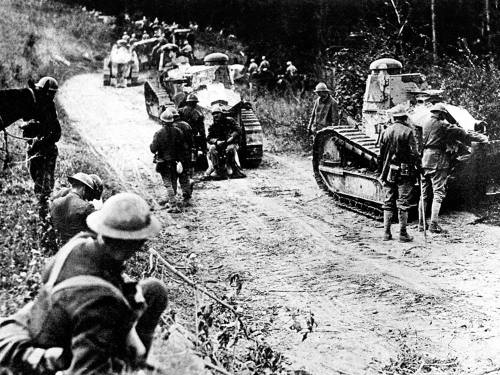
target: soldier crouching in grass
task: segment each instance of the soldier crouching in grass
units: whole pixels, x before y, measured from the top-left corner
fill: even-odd
[[[161,281],[154,279],[143,280],[138,283],[126,281],[122,275],[125,262],[137,252],[142,250],[146,241],[159,233],[161,226],[157,219],[151,215],[149,206],[140,196],[129,193],[121,193],[108,199],[100,210],[88,215],[87,222],[90,229],[97,234],[83,233],[70,240],[53,258],[42,275],[43,285],[36,299],[14,315],[0,321],[0,365],[20,374],[53,374],[70,375],[104,374],[140,368],[146,365],[146,359],[152,343],[154,330],[167,304],[167,288]]]

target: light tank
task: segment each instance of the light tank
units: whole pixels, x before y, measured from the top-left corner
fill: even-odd
[[[232,117],[237,121],[243,132],[239,153],[239,158],[244,166],[251,167],[256,167],[260,164],[263,154],[263,137],[261,125],[253,110],[251,103],[243,100],[240,94],[234,87],[234,77],[241,68],[228,65],[228,56],[221,53],[211,53],[204,57],[204,65],[190,65],[188,58],[181,56],[177,56],[176,50],[172,45],[170,50],[165,50],[161,58],[159,72],[147,80],[144,87],[145,99],[147,112],[150,117],[158,121],[160,113],[163,109],[172,106],[178,107],[182,105],[187,95],[194,92],[199,100],[199,104],[205,116],[205,124],[206,130],[212,122],[211,108],[214,104],[218,104]]]
[[[395,59],[385,58],[374,61],[370,66],[370,73],[367,79],[363,103],[361,124],[349,117],[341,121],[338,126],[324,128],[315,135],[313,147],[313,170],[318,185],[333,196],[339,205],[380,220],[383,216],[382,207],[384,197],[382,184],[378,179],[377,169],[379,161],[379,144],[381,132],[386,128],[390,120],[387,110],[396,105],[402,105],[407,108],[410,123],[414,129],[419,149],[421,144],[422,125],[430,115],[430,109],[433,103],[440,101],[441,90],[433,90],[428,87],[425,76],[419,73],[402,74],[402,64]],[[453,154],[452,168],[448,182],[448,193],[445,203],[452,204],[458,202],[475,202],[487,195],[500,193],[500,140],[489,141],[484,134],[486,126],[485,122],[475,119],[466,109],[448,104],[444,104],[453,119],[479,142],[474,142],[469,146],[457,143],[449,146],[449,152]],[[419,188],[415,185],[415,207],[418,201]]]

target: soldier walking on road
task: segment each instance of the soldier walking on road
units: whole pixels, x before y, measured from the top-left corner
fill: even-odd
[[[92,178],[85,173],[80,172],[68,178],[72,186],[70,190],[63,196],[57,197],[50,205],[50,216],[54,227],[61,243],[66,243],[74,236],[80,232],[88,230],[86,219],[88,215],[95,211],[95,207],[91,202],[95,194],[94,189],[94,182]]]
[[[156,132],[150,147],[151,152],[155,154],[156,170],[161,175],[164,185],[167,190],[167,199],[160,202],[168,205],[168,209],[173,212],[178,212],[179,208],[177,207],[176,198],[178,173],[177,168],[177,162],[181,162],[184,139],[184,135],[178,128],[173,126],[174,119],[171,111],[167,108],[159,117],[163,128]]]
[[[183,167],[181,172],[178,176],[183,195],[184,205],[189,206],[192,195],[193,185],[192,177],[194,172],[193,167],[193,163],[195,160],[195,156],[196,151],[194,145],[193,131],[190,125],[186,122],[181,120],[179,113],[176,108],[171,109],[174,121],[173,125],[180,130],[183,134],[182,150],[180,152],[180,161]]]
[[[405,109],[400,106],[397,106],[388,111],[393,116],[393,123],[383,132],[381,137],[379,173],[384,185],[385,198],[383,207],[384,211],[384,241],[392,240],[391,227],[393,213],[397,207],[400,226],[399,242],[410,242],[414,238],[408,234],[407,229],[408,211],[410,207],[410,201],[412,192],[418,172],[419,157],[416,145],[416,141],[412,130],[407,123],[408,118]]]
[[[58,150],[56,144],[59,140],[61,136],[61,128],[55,106],[54,99],[58,89],[58,83],[53,77],[42,77],[35,86],[40,95],[37,95],[38,101],[35,107],[34,119],[22,126],[23,136],[32,140],[28,142],[29,146],[27,153],[28,157],[28,164],[30,175],[34,182],[34,191],[39,201],[39,215],[42,220],[45,220],[48,209],[48,199],[52,192],[54,185],[54,174]]]
[[[160,280],[148,279],[138,282],[126,281],[122,275],[125,262],[137,252],[142,250],[146,240],[158,234],[161,227],[157,219],[151,215],[149,206],[141,197],[130,193],[122,193],[107,199],[102,209],[88,216],[87,224],[97,235],[86,233],[76,236],[59,251],[48,265],[42,275],[42,287],[35,300],[14,315],[0,321],[0,366],[4,366],[22,374],[52,374],[56,373],[78,375],[120,373],[144,366],[153,338],[154,330],[168,302],[166,286]]]
[[[455,122],[450,117],[446,108],[442,103],[435,103],[431,110],[431,115],[428,121],[423,124],[423,143],[422,166],[423,172],[422,187],[424,210],[419,209],[419,230],[423,230],[424,224],[421,212],[425,210],[429,202],[431,190],[433,195],[431,211],[431,221],[429,227],[430,233],[441,233],[443,231],[438,222],[439,214],[442,202],[446,195],[446,185],[450,167],[450,156],[446,151],[447,144],[451,144],[456,141],[469,142],[469,137],[465,130],[446,121]]]
[[[309,135],[315,135],[320,130],[325,127],[332,126],[337,126],[340,118],[338,105],[331,95],[331,92],[328,88],[325,83],[321,82],[317,84],[317,85],[314,91],[318,96],[314,103],[307,130]]]

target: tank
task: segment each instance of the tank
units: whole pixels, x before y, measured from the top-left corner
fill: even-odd
[[[316,181],[321,188],[333,196],[339,205],[377,219],[382,219],[383,187],[378,178],[377,169],[379,161],[379,142],[381,133],[387,126],[390,120],[387,110],[396,105],[402,105],[407,108],[410,123],[414,130],[419,148],[421,144],[422,126],[429,116],[432,103],[441,101],[442,91],[430,89],[423,74],[417,73],[401,73],[402,64],[394,59],[385,58],[374,61],[370,66],[370,73],[367,79],[362,110],[362,119],[360,123],[347,116],[338,126],[324,128],[315,135],[313,147],[313,168]],[[452,168],[448,183],[448,192],[445,204],[450,205],[467,202],[476,202],[488,195],[494,195],[500,193],[500,141],[496,140],[489,141],[485,134],[486,124],[482,121],[475,119],[466,109],[449,104],[445,105],[452,118],[478,141],[469,146],[458,143],[450,146],[448,151],[453,155]],[[414,206],[418,206],[419,188],[415,185]]]
[[[241,94],[235,89],[234,82],[235,72],[241,68],[228,65],[228,56],[222,53],[212,53],[205,56],[203,65],[190,65],[188,59],[183,56],[178,56],[174,47],[169,50],[165,50],[163,55],[160,59],[159,71],[147,80],[144,87],[146,109],[149,116],[159,122],[159,116],[162,110],[170,106],[181,107],[188,94],[195,93],[199,100],[199,104],[205,116],[205,126],[207,131],[213,120],[210,110],[214,104],[218,104],[232,117],[237,121],[243,131],[243,135],[238,153],[240,160],[245,167],[256,167],[260,164],[263,154],[263,137],[261,125],[253,110],[251,103],[242,99]]]

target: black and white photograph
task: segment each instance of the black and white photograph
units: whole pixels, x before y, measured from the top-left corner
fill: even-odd
[[[500,0],[0,0],[0,375],[500,375]]]

